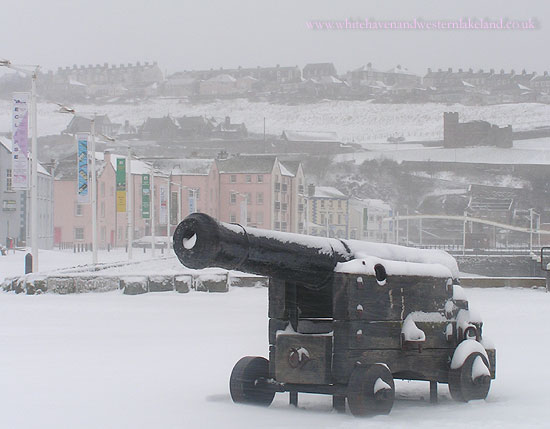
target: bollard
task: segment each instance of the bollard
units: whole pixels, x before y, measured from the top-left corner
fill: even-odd
[[[32,273],[32,267],[33,261],[32,263],[33,258],[31,253],[27,253],[25,257],[25,274]]]
[[[146,251],[146,246],[144,246],[143,248],[143,252],[145,255]]]

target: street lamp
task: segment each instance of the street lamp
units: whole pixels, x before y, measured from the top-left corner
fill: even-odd
[[[97,177],[96,166],[95,133],[95,122],[96,114],[94,113],[90,120],[90,140],[91,146],[90,150],[92,154],[91,159],[91,169],[92,171],[90,185],[90,190],[92,197],[92,262],[94,265],[98,263],[97,248],[97,202],[96,181]],[[75,109],[58,104],[59,108],[58,113],[72,114],[72,115],[76,116],[76,111]]]
[[[0,67],[6,67],[11,69],[31,76],[31,124],[32,132],[31,155],[31,238],[32,272],[37,272],[39,265],[38,242],[38,187],[37,164],[38,160],[37,141],[37,117],[36,84],[37,75],[40,68],[38,65],[24,65],[18,66],[14,65],[8,60],[4,59],[0,59]],[[32,67],[31,71],[21,67]]]

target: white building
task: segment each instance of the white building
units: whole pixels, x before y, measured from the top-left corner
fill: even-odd
[[[382,200],[376,199],[349,199],[350,213],[350,238],[355,239],[377,242],[394,242],[393,232],[393,223],[388,218],[392,216],[392,210],[390,206]]]
[[[31,231],[30,226],[30,191],[13,190],[12,185],[12,141],[0,137],[0,196],[1,202],[0,243],[6,245],[9,237],[15,240],[14,245],[30,244]],[[50,249],[53,245],[53,179],[51,175],[42,165],[38,164],[38,248]]]

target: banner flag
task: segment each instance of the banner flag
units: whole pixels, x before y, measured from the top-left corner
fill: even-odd
[[[12,189],[24,190],[29,188],[29,152],[28,139],[29,117],[29,107],[30,93],[14,93],[12,101],[12,134],[13,138],[12,159]]]
[[[117,158],[116,183],[117,212],[126,212],[126,158]]]
[[[76,138],[77,140],[77,203],[90,203],[89,192],[88,158],[88,134],[78,134]]]
[[[167,208],[167,188],[163,186],[164,187],[159,187],[159,193],[160,193],[159,197],[160,201],[159,222],[160,225],[166,225],[168,220],[167,217],[168,217]]]
[[[150,174],[142,174],[142,219],[150,219]]]

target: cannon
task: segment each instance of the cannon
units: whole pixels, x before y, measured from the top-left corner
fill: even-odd
[[[444,251],[410,248],[396,245],[326,238],[251,228],[219,222],[205,214],[193,213],[183,220],[174,231],[173,248],[181,263],[190,268],[220,267],[231,270],[238,270],[269,277],[269,358],[248,356],[238,360],[230,376],[230,393],[234,402],[269,406],[277,392],[290,392],[290,404],[297,405],[298,393],[332,394],[334,408],[342,412],[346,410],[346,400],[352,414],[358,416],[386,414],[391,411],[395,396],[395,379],[429,381],[431,402],[437,402],[437,383],[448,384],[452,399],[463,402],[486,398],[496,370],[496,351],[482,336],[483,322],[469,308],[468,300],[459,284],[456,260]]]

